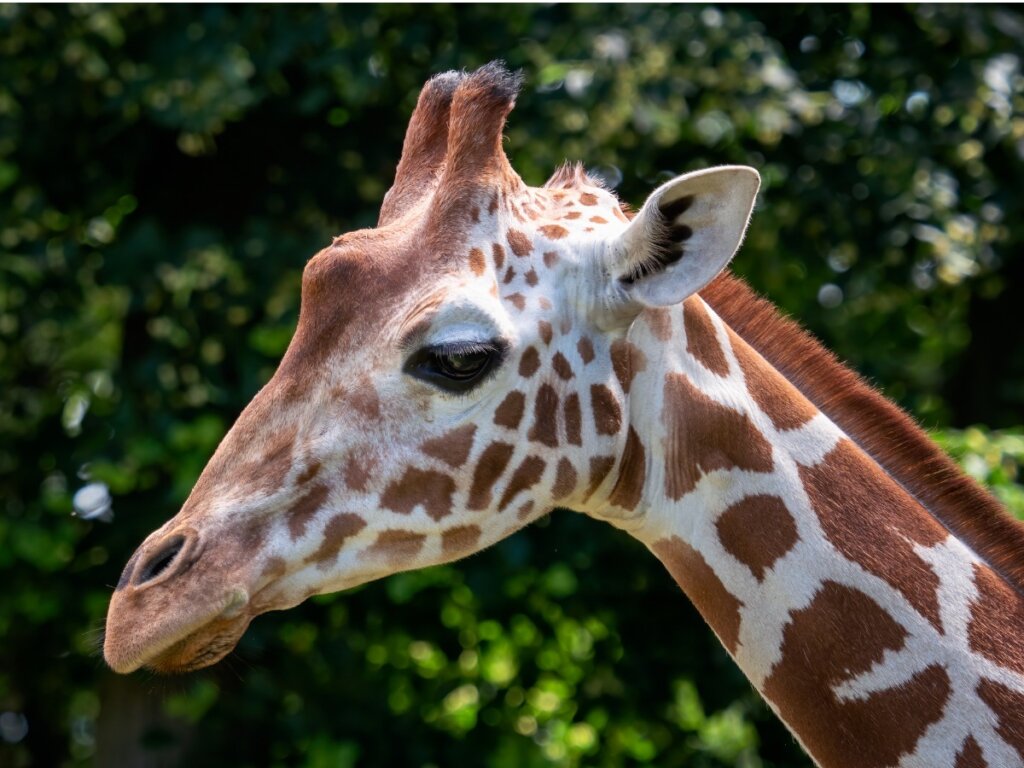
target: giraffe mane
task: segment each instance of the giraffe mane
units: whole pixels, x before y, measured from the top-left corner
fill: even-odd
[[[596,187],[602,189],[607,188],[602,180],[589,176],[582,162],[573,162],[566,160],[562,165],[558,167],[549,179],[544,183],[543,188],[550,189],[560,188],[565,189],[575,189],[585,187]]]
[[[1003,575],[1018,592],[1024,593],[1024,527],[992,496],[962,471],[927,435],[909,415],[867,383],[861,376],[847,367],[796,322],[782,314],[773,304],[757,295],[743,280],[724,272],[699,294],[717,314],[869,455],[942,524]]]

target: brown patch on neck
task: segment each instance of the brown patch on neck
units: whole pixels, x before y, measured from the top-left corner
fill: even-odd
[[[718,338],[711,318],[699,297],[693,296],[684,301],[684,326],[687,343],[687,352],[706,368],[719,376],[726,376],[729,371],[728,362]]]
[[[593,416],[596,430],[600,435],[615,435],[621,430],[622,422],[622,411],[618,401],[611,389],[603,384],[595,384],[590,387]]]
[[[741,602],[727,590],[718,577],[699,552],[676,535],[654,543],[652,550],[703,616],[729,652],[735,655],[738,644]]]
[[[610,503],[630,511],[634,510],[641,500],[646,474],[646,463],[644,446],[634,428],[630,425],[620,467],[619,474],[613,487],[609,499]]]
[[[415,557],[421,551],[426,539],[426,535],[399,529],[381,531],[375,541],[367,551],[370,554],[383,556],[392,560],[407,560]]]
[[[792,321],[781,316],[774,306],[755,295],[743,281],[723,272],[700,295],[728,325],[872,457],[898,483],[921,502],[929,512],[984,559],[1019,591],[1024,594],[1024,527],[937,447],[906,413],[879,394]]]
[[[577,349],[584,364],[584,365],[589,364],[594,359],[595,355],[593,344],[587,336],[581,337],[577,343]]]
[[[763,692],[819,765],[831,767],[856,765],[862,768],[881,768],[897,764],[901,755],[912,751],[927,727],[942,716],[950,691],[949,676],[941,666],[928,667],[901,685],[874,693],[865,699],[839,700],[832,688],[857,676],[881,661],[886,650],[899,650],[905,645],[906,631],[870,597],[855,589],[826,580],[808,607],[794,612],[784,634],[781,659],[765,683]]]
[[[556,352],[552,359],[552,369],[562,380],[567,381],[573,378],[574,375],[571,366],[568,361],[561,352]]]
[[[525,404],[525,395],[517,390],[512,390],[497,408],[494,415],[493,420],[495,424],[506,427],[510,429],[517,429],[520,423],[524,412]]]
[[[694,488],[702,475],[717,469],[738,468],[756,472],[768,472],[773,468],[772,448],[747,415],[718,404],[693,386],[684,374],[670,372],[666,377],[663,418],[667,426],[666,493],[671,500],[677,500]]]
[[[579,396],[575,392],[571,392],[565,398],[563,402],[563,407],[565,422],[566,441],[570,444],[580,446],[582,445],[582,437],[581,433],[582,423],[582,416]]]
[[[615,458],[612,456],[599,456],[590,458],[589,463],[590,474],[588,487],[583,500],[585,504],[601,485],[615,464]]]
[[[538,332],[545,345],[550,345],[553,337],[553,329],[550,323],[542,320],[538,322]]]
[[[914,543],[930,547],[945,539],[948,532],[849,440],[842,440],[820,463],[812,467],[799,467],[799,475],[828,540],[844,555],[899,590],[915,608],[942,633],[937,591],[940,582],[933,569],[914,552]]]
[[[431,470],[423,470],[413,467],[408,467],[400,479],[391,482],[383,492],[380,502],[383,507],[402,514],[410,514],[416,506],[422,505],[430,517],[437,521],[449,515],[452,510],[452,496],[455,490],[454,480],[448,475]]]
[[[321,465],[319,461],[312,461],[298,477],[295,485],[300,486],[304,485],[313,479],[319,472],[321,468]]]
[[[366,523],[361,516],[350,513],[340,513],[330,519],[324,529],[322,542],[317,551],[307,557],[306,562],[311,563],[316,562],[322,567],[330,564],[336,557],[346,539],[357,534],[365,527]]]
[[[965,739],[959,753],[957,754],[954,768],[989,768],[989,764],[984,758],[983,754],[980,747],[972,736],[968,735]]]
[[[350,489],[361,492],[366,490],[370,474],[375,464],[374,460],[353,453],[347,457],[343,472],[343,478],[346,484]]]
[[[529,441],[538,442],[551,447],[558,447],[557,415],[559,403],[558,395],[552,386],[546,383],[539,387],[536,395],[534,421],[528,433]]]
[[[442,436],[425,441],[421,446],[421,450],[424,454],[443,461],[451,467],[456,468],[463,466],[467,460],[472,447],[476,428],[475,424],[468,424],[450,431]]]
[[[560,500],[568,496],[575,490],[577,483],[577,473],[570,460],[562,456],[557,466],[555,482],[552,488],[552,496],[555,501]]]
[[[671,340],[673,333],[671,312],[667,309],[647,309],[643,311],[642,316],[654,337],[660,341],[665,342]]]
[[[570,233],[566,228],[556,224],[548,224],[540,227],[539,230],[543,235],[549,239],[554,240],[564,238]]]
[[[766,495],[753,495],[745,498],[727,508],[715,523],[719,537],[725,550],[750,569],[758,581],[762,581],[767,570],[796,544],[798,537],[795,521],[780,497]]]
[[[803,394],[772,367],[742,339],[729,328],[728,334],[732,348],[742,370],[747,390],[760,410],[770,418],[776,429],[787,430],[801,427],[817,415],[818,411],[814,406]]]
[[[531,377],[538,369],[540,365],[539,355],[537,349],[531,346],[524,350],[520,359],[518,370],[520,376],[527,378]]]
[[[533,487],[542,477],[546,464],[544,460],[534,456],[527,456],[513,473],[499,504],[498,512],[504,511],[519,493]]]
[[[294,464],[292,454],[297,431],[294,427],[276,433],[260,459],[255,461],[245,463],[240,469],[240,483],[266,491],[273,492],[280,490],[288,473]]]
[[[492,255],[496,271],[500,271],[504,267],[505,259],[505,249],[500,243],[492,243]]]
[[[633,380],[636,374],[646,369],[646,358],[641,350],[626,339],[617,339],[611,344],[610,351],[611,361],[614,372],[624,392],[628,394]]]
[[[1021,714],[1024,710],[1024,694],[1013,690],[997,682],[986,679],[982,679],[978,685],[976,691],[980,698],[993,712],[998,723],[996,730],[997,734],[1008,744],[1015,749],[1024,761],[1024,729],[1021,725]]]
[[[317,484],[296,502],[287,514],[288,529],[293,542],[299,539],[305,532],[308,523],[325,501],[330,490],[328,486],[323,484]]]
[[[516,229],[509,229],[507,233],[507,239],[509,246],[514,254],[518,257],[524,257],[529,255],[533,249],[532,243],[527,235],[521,231]]]
[[[974,578],[979,595],[972,606],[972,616],[968,628],[968,634],[971,650],[982,655],[1000,665],[1024,675],[1024,633],[1020,632],[1024,624],[1024,598],[1001,580],[987,567],[974,565]]]
[[[482,533],[481,528],[477,525],[462,525],[445,530],[442,534],[442,552],[445,557],[450,558],[467,554],[475,548]]]
[[[504,472],[512,456],[514,449],[512,445],[500,442],[496,442],[489,445],[482,453],[475,468],[467,505],[470,510],[484,510],[490,503],[493,486]]]
[[[484,255],[481,249],[475,247],[470,250],[469,262],[472,272],[478,276],[482,276],[486,270],[486,264]]]

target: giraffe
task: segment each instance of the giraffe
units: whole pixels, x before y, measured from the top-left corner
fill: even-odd
[[[993,499],[958,470],[912,421],[725,269],[745,235],[760,183],[754,169],[730,165],[686,174],[658,187],[634,216],[578,166],[564,165],[541,189],[528,187],[511,168],[500,143],[521,79],[494,62],[471,73],[446,72],[426,82],[410,121],[393,185],[383,201],[377,227],[337,237],[304,268],[298,327],[278,369],[226,434],[179,513],[147,538],[128,562],[110,601],[104,644],[105,661],[117,672],[190,670],[213,664],[231,650],[256,615],[395,573],[455,560],[478,551],[561,506],[607,522],[642,541],[665,566],[758,691],[820,766],[1024,766],[1024,532]]]

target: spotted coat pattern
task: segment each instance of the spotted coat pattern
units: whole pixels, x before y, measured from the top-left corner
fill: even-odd
[[[182,670],[212,664],[232,648],[254,615],[399,571],[455,560],[499,540],[560,505],[609,522],[641,540],[660,558],[758,690],[821,766],[1024,766],[1024,599],[986,560],[956,537],[696,295],[671,307],[609,306],[592,291],[609,280],[604,255],[616,249],[630,222],[615,197],[572,167],[563,168],[542,188],[528,188],[508,167],[500,148],[501,125],[512,103],[494,69],[481,74],[440,76],[423,90],[379,228],[339,237],[306,267],[299,327],[279,370],[226,436],[181,512],[146,540],[126,568],[108,613],[106,657],[115,669]],[[409,352],[460,335],[503,339],[506,359],[470,396],[448,396],[402,372]],[[683,250],[638,268],[631,279],[640,282],[680,257],[685,267],[706,221],[699,218],[670,228]],[[672,210],[698,210],[702,201],[683,197]],[[486,124],[461,127],[462,113]],[[478,138],[496,130],[491,151]]]

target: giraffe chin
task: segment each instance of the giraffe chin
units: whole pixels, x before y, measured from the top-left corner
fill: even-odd
[[[104,658],[115,673],[128,674],[143,667],[161,674],[185,673],[213,665],[233,650],[258,611],[253,611],[245,589],[236,589],[205,609],[192,603],[190,612],[186,613],[166,604],[159,607],[172,610],[151,611],[149,621],[130,605],[136,595],[116,593],[112,604],[129,601],[128,610],[111,612],[108,616],[107,628],[104,644]]]
[[[248,627],[252,616],[243,615],[236,618],[215,620],[177,642],[169,648],[144,663],[143,667],[160,674],[181,674],[205,668],[217,663],[233,650]]]

